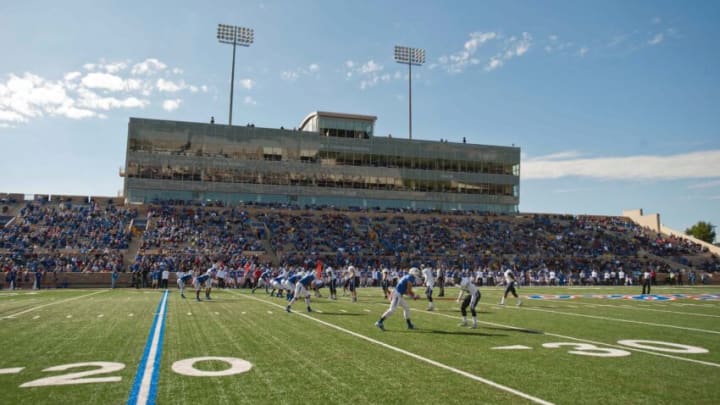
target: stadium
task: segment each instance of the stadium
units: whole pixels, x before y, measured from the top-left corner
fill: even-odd
[[[720,248],[661,225],[660,216],[633,209],[614,216],[520,211],[521,147],[394,137],[377,133],[375,115],[314,110],[292,128],[232,124],[232,89],[229,124],[129,117],[124,162],[118,173],[124,185],[119,196],[0,193],[0,337],[9,348],[0,361],[3,401],[14,404],[296,404],[317,403],[340,404],[626,404],[715,404],[720,396]],[[505,62],[522,54],[499,54]]]
[[[2,200],[0,255],[5,289],[0,293],[4,336],[21,349],[38,339],[55,349],[47,354],[24,349],[10,352],[0,368],[10,403],[46,402],[49,394],[60,402],[197,403],[305,403],[309,401],[381,403],[449,403],[480,402],[543,403],[714,402],[716,385],[701,382],[693,391],[677,390],[666,379],[708,380],[720,365],[715,327],[720,296],[714,284],[720,261],[706,246],[676,235],[660,233],[658,217],[633,211],[617,217],[518,213],[519,149],[374,138],[370,116],[315,113],[297,130],[275,129],[137,119],[130,119],[124,198],[4,194]],[[414,330],[406,330],[400,319],[382,321],[388,300],[381,287],[386,277],[391,290],[414,267],[430,269],[436,293],[428,309],[424,278],[417,277],[411,307]],[[271,279],[294,273],[314,275],[316,282],[307,287],[308,312],[271,292]],[[460,280],[470,280],[481,293],[473,330],[458,326]],[[212,294],[178,280],[184,274],[203,275],[208,269]],[[518,274],[518,307],[506,291],[506,270]],[[361,135],[337,136],[332,132],[362,122]],[[652,294],[642,286],[646,273],[652,275]],[[344,292],[327,295],[331,282]],[[650,368],[655,378],[638,382]]]

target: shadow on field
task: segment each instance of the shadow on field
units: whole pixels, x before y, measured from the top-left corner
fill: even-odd
[[[483,327],[484,329],[499,330],[513,332],[525,333],[530,334],[544,334],[544,332],[536,330],[528,329],[514,328],[496,327],[492,327],[486,326],[488,327]]]
[[[471,331],[461,331],[463,330],[455,331],[442,330],[424,329],[416,329],[414,330],[403,330],[398,332],[417,334],[415,333],[428,333],[444,335],[472,336],[487,337],[508,336],[504,334],[493,334]]]
[[[314,313],[321,316],[325,315],[338,316],[367,316],[367,314],[363,313],[352,313],[332,312],[328,312],[324,311],[320,313],[316,311]]]

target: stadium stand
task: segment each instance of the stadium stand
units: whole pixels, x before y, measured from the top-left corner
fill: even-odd
[[[396,270],[423,265],[447,269],[449,279],[471,273],[486,285],[502,283],[501,268],[517,267],[524,284],[573,284],[618,283],[617,275],[621,270],[632,277],[649,268],[655,270],[661,283],[671,274],[674,283],[713,280],[709,275],[720,271],[720,259],[705,247],[681,237],[661,234],[635,223],[626,217],[541,214],[491,214],[468,211],[446,212],[423,210],[333,208],[325,206],[303,207],[273,204],[247,204],[228,208],[218,203],[206,206],[175,201],[157,201],[153,204],[125,206],[108,198],[36,196],[28,202],[16,195],[0,194],[0,206],[7,207],[0,218],[0,269],[4,274],[14,269],[18,275],[20,288],[29,288],[27,281],[35,271],[44,272],[45,287],[109,286],[109,273],[116,269],[122,273],[118,286],[130,286],[133,271],[146,275],[166,265],[172,271],[206,268],[220,261],[240,279],[256,266],[314,268],[318,260],[337,268],[351,263],[363,271],[364,284],[371,285],[378,269],[386,267]]]

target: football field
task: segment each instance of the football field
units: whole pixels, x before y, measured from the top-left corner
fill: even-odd
[[[312,298],[312,311],[308,313],[302,300],[295,303],[292,314],[285,312],[286,300],[247,290],[214,290],[210,301],[197,302],[192,291],[183,300],[177,290],[84,290],[0,291],[0,336],[4,349],[0,361],[0,381],[2,404],[263,404],[349,403],[366,404],[536,403],[577,404],[716,404],[720,399],[720,287],[655,287],[652,296],[638,296],[639,287],[557,288],[521,288],[522,307],[511,297],[506,306],[499,306],[503,288],[481,288],[477,329],[462,327],[456,288],[447,288],[445,298],[436,298],[436,311],[426,311],[426,298],[410,302],[415,330],[406,329],[401,308],[385,321],[386,332],[373,325],[389,305],[378,288],[359,289],[359,300]]]

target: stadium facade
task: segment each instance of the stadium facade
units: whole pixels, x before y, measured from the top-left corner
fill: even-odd
[[[492,146],[450,142],[400,139],[389,136],[374,136],[375,116],[321,112],[308,114],[297,129],[267,128],[133,118],[129,121],[125,169],[120,172],[124,179],[124,196],[129,203],[148,203],[154,200],[221,201],[227,204],[254,202],[347,207],[366,207],[460,210],[511,213],[517,212],[519,200],[520,152],[518,147]]]

